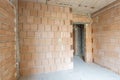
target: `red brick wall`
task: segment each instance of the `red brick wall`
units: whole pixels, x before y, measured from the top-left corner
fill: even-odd
[[[27,75],[39,73],[43,73],[56,71],[70,69],[73,67],[73,61],[72,63],[73,54],[72,43],[73,45],[72,38],[72,24],[71,26],[72,14],[70,8],[66,7],[62,7],[50,5],[42,4],[43,3],[25,2],[19,2],[19,30],[20,48],[20,58],[21,56],[20,65],[20,72],[22,76]]]
[[[101,65],[114,71],[118,73],[120,73],[120,5],[117,4],[120,4],[120,1],[118,1],[114,3],[109,6],[108,6],[102,10],[94,14],[93,15],[93,22],[92,26],[93,30],[93,50],[94,62]]]
[[[0,0],[0,80],[16,80],[16,76],[15,78],[16,72],[16,62],[15,55],[16,57],[15,52],[15,21],[14,23],[15,18],[14,9],[12,5],[10,4],[8,0]]]

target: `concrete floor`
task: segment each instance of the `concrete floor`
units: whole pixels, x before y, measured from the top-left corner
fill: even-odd
[[[72,70],[63,71],[51,73],[45,74],[32,75],[32,76],[21,77],[21,79],[19,80],[120,80],[120,76],[111,71],[101,67],[97,65],[92,63],[93,64],[88,64],[82,61],[79,57],[75,57],[74,60],[74,69]]]

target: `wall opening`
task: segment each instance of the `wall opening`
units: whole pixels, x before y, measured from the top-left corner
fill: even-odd
[[[85,37],[86,39],[85,35],[86,31],[85,30],[85,25],[83,24],[74,24],[73,27],[73,40],[74,52],[74,56],[78,56],[85,61],[85,52],[86,48],[85,50],[85,44],[86,42],[85,39],[86,41]]]

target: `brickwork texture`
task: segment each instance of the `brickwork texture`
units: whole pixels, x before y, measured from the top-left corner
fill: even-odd
[[[15,20],[14,22],[15,18],[15,14],[14,10],[15,10],[13,6],[10,4],[8,0],[0,0],[0,80],[16,80],[16,56],[15,52],[16,54],[15,47]]]
[[[44,3],[26,2],[20,1],[19,4],[19,30],[20,48],[20,72],[22,76],[40,73],[44,73],[57,71],[62,70],[72,69],[73,65],[73,60],[72,62],[73,56],[73,50],[72,45],[73,47],[72,32],[72,21],[71,23],[72,17],[72,13],[70,8],[68,7],[62,7],[50,5],[42,4]]]
[[[93,21],[92,28],[93,30],[92,29],[93,35],[93,52],[94,62],[103,66],[114,71],[115,72],[120,73],[120,5],[118,5],[120,2],[120,1],[118,1],[116,2],[108,7],[107,7],[101,11],[100,11],[93,15]],[[111,7],[112,6],[114,7]]]

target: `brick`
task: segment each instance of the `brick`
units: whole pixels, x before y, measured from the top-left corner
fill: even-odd
[[[53,13],[52,11],[51,16],[55,18],[57,15],[57,13],[55,12]]]
[[[23,16],[19,16],[19,23],[23,23],[27,22],[27,18]]]
[[[31,27],[31,31],[37,31],[38,29],[38,28],[37,24],[32,24]]]
[[[42,24],[47,24],[47,18],[45,17],[43,18],[42,19]]]
[[[68,32],[73,32],[73,26],[72,25],[67,27],[68,28]]]
[[[23,13],[23,9],[22,8],[18,9],[19,16],[20,15],[24,14]]]
[[[59,38],[61,35],[61,33],[59,32],[55,32],[54,35],[55,38]]]
[[[4,30],[0,30],[0,35],[6,35],[7,32]]]
[[[62,32],[67,32],[68,28],[67,26],[59,26],[59,30]]]
[[[49,25],[45,25],[45,31],[51,31],[51,26]]]
[[[59,12],[60,8],[59,6],[54,6],[53,10],[54,8],[54,12]]]
[[[45,71],[46,73],[51,72],[51,70],[49,66],[47,67],[45,67]]]
[[[55,19],[51,19],[51,20],[52,23],[50,24],[55,25]]]
[[[26,4],[26,8],[29,9],[33,9],[34,7],[34,3],[31,2],[27,2]]]
[[[39,32],[35,32],[35,36],[37,37],[41,37],[41,32],[37,31]]]
[[[65,7],[64,9],[66,10],[63,10],[67,13],[70,13],[71,12],[69,7]]]
[[[65,25],[71,25],[71,21],[69,20],[65,20]]]
[[[9,25],[3,23],[2,25],[1,23],[1,29],[6,30],[12,30],[14,28],[10,29],[12,27],[9,27]],[[14,26],[14,25],[13,24],[13,26]]]
[[[30,30],[30,25],[28,24],[24,24],[23,27],[23,31],[27,31]]]
[[[48,10],[49,12],[53,12],[54,10],[53,6],[54,7],[55,6],[49,5],[48,6]]]
[[[38,12],[38,16],[39,16],[43,17],[45,12],[40,10]]]
[[[41,66],[41,61],[37,60],[35,62],[35,66]]]
[[[34,9],[39,10],[41,10],[41,4],[39,3],[35,3],[34,8]]]
[[[30,61],[32,59],[32,55],[30,54],[24,54],[24,60],[26,61]]]
[[[57,32],[59,29],[59,27],[57,26],[52,26],[52,30],[53,32]]]
[[[38,16],[38,11],[36,10],[30,10],[30,16]]]
[[[27,32],[27,36],[30,37],[34,37],[35,36],[35,32]]]
[[[20,34],[21,35],[26,37],[27,33],[23,31],[21,31]]]
[[[22,15],[26,16],[30,16],[30,10],[25,9],[21,9],[23,10],[23,14]]]
[[[68,17],[69,16],[65,13],[62,13],[62,17],[63,19],[67,19]]]
[[[65,25],[64,20],[60,20],[60,25]]]
[[[68,13],[68,18],[71,20],[73,20],[73,14],[72,13]]]
[[[26,2],[24,2],[20,1],[18,4],[19,8],[26,8]]]
[[[47,11],[47,5],[45,4],[41,4],[41,7],[42,11]]]
[[[39,24],[38,27],[38,31],[40,31],[44,32],[45,30],[45,25],[41,24]]]
[[[64,12],[64,7],[60,7],[60,12],[64,13],[62,12]]]
[[[49,25],[53,25],[53,23],[52,19],[48,18],[47,21],[47,22]]]
[[[55,19],[54,24],[56,25],[60,25],[60,21],[57,19]]]
[[[46,11],[45,14],[46,17],[51,17],[51,12]]]
[[[34,21],[34,17],[32,16],[28,16],[27,19],[27,23],[33,23]]]
[[[42,22],[42,18],[40,17],[34,17],[34,24],[41,24]]]
[[[58,12],[56,14],[57,18],[61,18],[62,17],[62,13]]]

